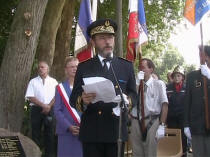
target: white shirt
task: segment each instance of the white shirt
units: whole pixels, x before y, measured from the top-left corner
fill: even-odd
[[[28,99],[28,97],[34,97],[38,99],[41,102],[45,104],[49,104],[52,99],[53,99],[55,95],[55,91],[56,85],[59,83],[53,78],[48,76],[45,78],[45,82],[44,85],[42,79],[39,75],[31,80],[30,81],[28,85],[25,97],[25,99]],[[32,102],[30,105],[34,105]]]
[[[145,92],[144,93],[144,105],[145,117],[149,115],[156,115],[160,114],[162,108],[162,104],[165,102],[168,103],[168,100],[166,92],[166,86],[164,82],[160,80],[156,80],[152,77],[150,77],[150,79],[145,83],[147,87],[144,88],[147,88]],[[132,111],[132,113],[131,114],[136,117],[137,117],[137,111],[136,106]]]
[[[98,56],[98,57],[102,65],[103,68],[104,65],[104,61],[103,61],[105,58],[99,55]],[[109,70],[110,65],[110,61],[108,61],[106,63]],[[111,58],[113,58],[113,53],[111,53]]]

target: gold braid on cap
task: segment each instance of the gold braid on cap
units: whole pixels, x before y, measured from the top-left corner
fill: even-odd
[[[113,26],[111,26],[109,21],[106,21],[104,25],[98,26],[92,29],[90,33],[91,36],[95,34],[102,33],[113,33],[114,35],[115,32]]]

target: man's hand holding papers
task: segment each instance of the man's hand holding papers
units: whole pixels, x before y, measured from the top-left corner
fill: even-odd
[[[99,101],[102,101],[106,103],[115,102],[113,103],[118,103],[117,107],[113,108],[113,111],[116,116],[120,116],[120,108],[121,96],[119,95],[116,96],[116,95],[113,83],[109,80],[105,78],[101,77],[91,77],[87,78],[83,78],[84,83],[83,87],[82,85],[84,91],[82,94],[82,98],[84,103],[87,104],[91,103],[95,103]],[[125,101],[125,104],[128,105],[129,103],[129,102],[126,95],[123,92],[123,97]]]
[[[88,105],[89,104],[95,99],[96,95],[96,93],[88,93],[82,92],[82,99],[84,103],[84,104]]]
[[[113,101],[116,96],[116,95],[113,83],[109,80],[105,78],[101,77],[90,77],[88,78],[83,78],[84,83],[83,87],[82,85],[84,91],[86,94],[91,93],[95,93],[95,97],[96,98],[92,99],[91,103],[95,103],[99,101],[102,101],[106,103],[113,102]]]

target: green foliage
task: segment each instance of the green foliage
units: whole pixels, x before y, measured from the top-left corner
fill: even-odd
[[[108,18],[115,19],[116,15],[115,17],[116,13],[115,14],[116,5],[116,1],[110,0],[105,0],[104,3],[98,3],[98,8],[97,8],[98,10],[97,15],[97,19],[104,18]]]
[[[0,66],[3,58],[4,52],[6,45],[7,40],[9,35],[10,29],[11,24],[14,16],[15,10],[16,12],[16,7],[18,3],[21,0],[1,0],[0,3]]]
[[[166,48],[167,42],[170,36],[170,34],[178,23],[179,23],[183,16],[183,9],[184,5],[183,1],[179,0],[172,0],[168,1],[162,0],[147,0],[149,1],[144,1],[146,18],[147,20],[147,26],[148,30],[149,40],[148,45],[142,50],[146,53],[151,53],[152,56],[156,55],[156,58],[160,57],[165,48]]]
[[[168,46],[162,57],[161,57],[158,59],[154,59],[154,62],[156,66],[155,74],[156,72],[160,79],[166,82],[167,82],[167,74],[168,72],[172,72],[177,65],[181,66],[185,69],[185,73],[187,73],[193,70],[195,70],[195,65],[187,65],[184,63],[184,59],[182,55],[178,52],[178,50],[171,45],[168,45]]]

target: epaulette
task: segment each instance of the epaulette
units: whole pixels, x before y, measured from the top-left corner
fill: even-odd
[[[118,58],[128,62],[131,62],[132,64],[132,62],[124,58],[120,57],[118,57]]]

